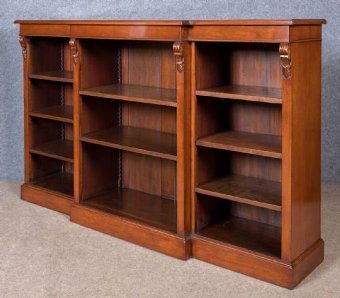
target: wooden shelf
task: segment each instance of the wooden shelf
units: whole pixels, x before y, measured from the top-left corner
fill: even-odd
[[[58,140],[46,143],[34,147],[30,149],[30,152],[36,154],[68,162],[73,163],[73,141],[67,140]]]
[[[152,87],[136,85],[122,85],[116,84],[114,85],[110,85],[100,86],[92,88],[81,90],[80,93],[82,95],[98,97],[121,100],[135,102],[158,105],[162,106],[177,107],[176,96],[176,89],[169,89]]]
[[[208,136],[197,140],[197,146],[226,150],[257,155],[281,159],[282,157],[282,140],[281,136],[243,132],[233,131],[227,131]]]
[[[100,145],[118,149],[165,159],[173,160],[177,160],[176,151],[177,153],[176,142],[176,134],[164,133],[147,129],[125,126],[120,126],[104,130],[89,133],[81,137],[81,141]]]
[[[174,200],[166,199],[153,195],[129,189],[117,188],[110,191],[91,198],[82,202],[83,205],[112,214],[118,215],[150,225],[155,227],[164,229],[172,232],[176,232],[176,201]]]
[[[196,90],[196,95],[202,96],[222,98],[229,99],[233,99],[251,101],[268,103],[277,104],[282,104],[282,92],[280,88],[272,88],[255,86],[228,85],[230,86],[223,86],[212,88],[200,90]]]
[[[234,201],[241,203],[278,211],[281,211],[281,183],[277,182],[260,179],[238,175],[229,175],[222,178],[200,185],[195,189],[197,193]]]
[[[34,179],[30,184],[36,186],[56,192],[65,194],[69,196],[73,196],[73,175],[68,173],[58,172],[59,173],[54,173],[46,176]]]
[[[73,83],[73,72],[69,71],[47,71],[49,72],[45,72],[35,73],[29,74],[29,78],[34,79],[44,80],[51,81],[69,83]]]
[[[198,234],[207,238],[219,241],[225,243],[270,256],[280,258],[281,256],[281,229],[277,227],[237,217],[229,217],[231,218],[215,223],[209,225],[202,229]]]
[[[73,108],[74,107],[65,105],[66,106],[52,106],[37,110],[29,113],[30,116],[40,118],[53,120],[63,122],[69,123],[73,123]]]

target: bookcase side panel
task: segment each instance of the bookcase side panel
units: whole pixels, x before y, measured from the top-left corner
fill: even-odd
[[[321,106],[320,100],[321,94],[321,41],[311,41],[309,42],[298,42],[289,44],[287,50],[287,56],[290,60],[290,65],[286,69],[283,85],[284,92],[283,107],[283,212],[282,259],[293,261],[320,239],[321,233],[320,206],[321,188]]]

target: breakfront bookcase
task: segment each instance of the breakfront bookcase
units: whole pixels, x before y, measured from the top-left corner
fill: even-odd
[[[324,253],[320,229],[320,111],[321,85],[321,27],[325,20],[230,20],[226,21],[20,21],[20,41],[24,60],[25,182],[22,187],[22,199],[69,215],[73,222],[181,259],[196,258],[291,289],[322,262]]]

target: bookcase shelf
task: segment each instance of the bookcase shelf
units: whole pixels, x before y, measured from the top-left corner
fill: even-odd
[[[200,185],[194,190],[198,193],[234,201],[277,211],[281,211],[281,184],[278,182],[255,178],[238,175],[228,175],[226,176]]]
[[[62,71],[56,70],[58,71],[52,71],[37,73],[33,73],[29,74],[29,78],[32,79],[44,80],[51,81],[67,83],[73,83],[73,72],[69,71]]]
[[[114,99],[151,104],[163,106],[176,107],[176,91],[175,89],[151,87],[147,86],[132,85],[126,84],[122,85],[116,84],[111,85],[100,86],[82,90],[80,92],[81,95],[85,95],[90,96]]]
[[[22,199],[69,215],[73,222],[184,260],[191,257],[233,270],[288,288],[293,288],[323,261],[324,248],[320,226],[320,161],[321,27],[323,20],[118,21],[20,21],[20,40],[24,63],[25,182],[22,187]]]
[[[126,126],[120,126],[86,134],[80,138],[81,141],[90,143],[128,151],[147,155],[172,160],[176,160],[176,154],[177,150],[176,145],[176,135],[173,134],[155,131],[148,129],[138,128]]]
[[[73,141],[67,140],[57,140],[38,145],[30,149],[30,152],[36,154],[65,161],[68,162],[73,163]]]
[[[116,188],[83,201],[83,205],[91,207],[111,214],[115,214],[130,219],[172,232],[176,233],[176,202],[173,200],[165,199],[157,196],[134,190],[122,188]]]
[[[281,250],[281,229],[277,227],[237,217],[231,217],[212,224],[204,228],[199,233],[200,236],[222,242],[228,245],[236,246],[236,248],[246,249],[252,252],[257,252],[271,257],[280,258]]]
[[[235,99],[240,100],[260,102],[276,104],[282,104],[282,93],[281,88],[277,88],[258,86],[227,85],[229,86],[222,86],[200,90],[196,90],[196,95],[200,96],[220,98],[229,99]]]
[[[47,119],[64,122],[67,123],[73,123],[73,108],[74,107],[65,105],[63,106],[51,106],[40,109],[35,110],[29,113],[30,116],[40,118]]]
[[[253,154],[270,157],[277,158],[282,158],[282,144],[281,137],[273,135],[252,133],[236,131],[227,131],[208,136],[197,140],[197,146],[234,151],[239,152]]]

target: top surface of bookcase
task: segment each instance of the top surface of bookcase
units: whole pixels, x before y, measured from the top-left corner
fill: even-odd
[[[322,19],[297,19],[257,20],[168,20],[164,21],[158,20],[140,20],[136,21],[128,20],[24,20],[16,20],[15,23],[20,24],[20,35],[25,36],[48,36],[53,37],[58,36],[80,38],[94,38],[122,40],[141,40],[174,41],[178,40],[199,41],[242,42],[266,42],[275,43],[314,40],[321,40],[321,25],[327,22]]]
[[[284,25],[316,25],[325,24],[327,20],[321,19],[260,19],[234,20],[230,20],[161,20],[94,20],[16,20],[15,23],[24,24],[52,24],[57,25],[61,24],[80,25],[84,24],[89,25],[116,25],[155,26],[164,25],[169,26],[194,25],[198,25],[202,26],[207,25],[229,25],[278,25],[276,26]]]
[[[171,26],[179,26],[183,25],[188,24],[188,21],[176,20],[16,20],[15,23],[18,24],[34,24],[67,25],[126,25],[131,26],[129,25],[138,26],[164,26],[162,25]]]

